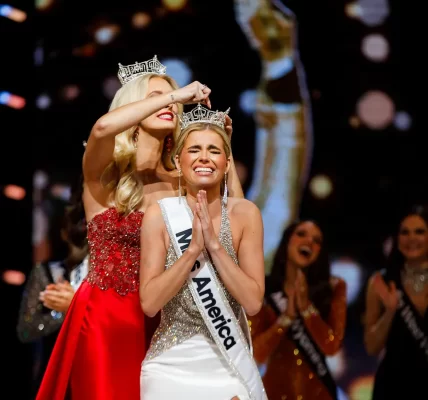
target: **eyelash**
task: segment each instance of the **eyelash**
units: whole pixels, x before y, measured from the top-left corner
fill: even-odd
[[[199,152],[199,150],[189,150],[189,153],[195,153]],[[221,154],[221,152],[217,151],[213,151],[212,149],[211,153],[214,154]]]

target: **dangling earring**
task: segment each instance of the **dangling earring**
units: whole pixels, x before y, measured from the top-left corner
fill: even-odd
[[[182,194],[181,187],[181,169],[179,169],[178,172],[179,176],[178,174],[178,181],[179,179],[178,183],[179,185],[178,192],[179,200],[179,204],[181,204],[181,198]]]
[[[227,179],[227,172],[224,177],[224,190],[223,197],[222,201],[224,205],[227,205],[228,197]]]
[[[173,140],[171,135],[170,135],[166,137],[165,142],[165,148],[168,153],[171,153],[172,148],[173,144]]]
[[[139,134],[138,130],[136,130],[133,135],[133,139],[134,149],[137,149],[138,136]]]

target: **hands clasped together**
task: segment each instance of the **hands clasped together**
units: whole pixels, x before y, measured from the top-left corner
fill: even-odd
[[[210,215],[208,209],[208,205],[206,193],[204,190],[200,190],[197,195],[197,200],[195,208],[192,229],[192,238],[188,249],[190,249],[198,254],[205,248],[210,252],[218,250],[221,245],[215,233]]]

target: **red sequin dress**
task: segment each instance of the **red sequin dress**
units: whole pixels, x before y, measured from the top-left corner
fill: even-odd
[[[90,249],[90,270],[87,277],[75,295],[59,335],[36,400],[63,400],[68,392],[73,400],[140,400],[140,369],[153,333],[157,326],[157,319],[146,319],[141,309],[139,299],[140,229],[143,213],[135,212],[123,217],[113,208],[96,215],[88,224],[88,237]]]

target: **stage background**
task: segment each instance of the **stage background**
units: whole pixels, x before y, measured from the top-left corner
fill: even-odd
[[[15,355],[3,361],[7,370],[0,388],[9,388],[16,394],[11,398],[26,399],[31,371],[31,346],[19,344],[15,334],[16,319],[24,280],[35,259],[44,256],[44,242],[50,221],[63,208],[80,173],[83,145],[95,120],[107,111],[112,96],[119,86],[116,76],[117,63],[127,64],[148,59],[155,55],[168,66],[168,71],[182,86],[196,79],[211,86],[213,108],[223,110],[230,106],[234,129],[233,148],[246,192],[250,190],[258,171],[276,167],[256,159],[256,141],[269,142],[269,136],[260,139],[257,92],[263,89],[264,59],[243,30],[237,7],[238,1],[157,0],[140,2],[125,0],[109,5],[102,1],[37,0],[34,6],[19,0],[7,3],[25,14],[25,18],[0,5],[0,29],[3,34],[0,91],[2,142],[0,201],[3,219],[1,299],[4,311],[3,346]],[[366,356],[362,343],[362,325],[365,285],[370,274],[381,266],[397,218],[405,207],[416,202],[428,203],[426,168],[425,114],[422,85],[424,65],[418,39],[417,8],[394,1],[379,0],[347,2],[338,0],[269,2],[253,0],[242,0],[242,4],[270,9],[276,17],[297,25],[297,37],[288,32],[293,41],[298,38],[297,48],[289,47],[292,55],[283,57],[285,77],[290,59],[299,72],[304,72],[296,62],[299,52],[305,74],[303,81],[291,76],[288,87],[282,80],[269,82],[287,104],[301,103],[307,112],[304,146],[307,151],[305,164],[309,171],[302,194],[297,188],[279,190],[281,212],[289,210],[288,218],[314,218],[321,223],[331,254],[333,272],[348,282],[349,314],[344,349],[329,362],[344,398],[364,400],[369,398],[376,359]],[[273,190],[287,181],[276,181],[272,174],[260,191]],[[259,34],[268,36],[269,22],[260,15]],[[267,240],[279,241],[278,234],[266,223]],[[289,143],[284,145],[284,157],[294,153]],[[276,161],[282,158],[281,148],[276,148]],[[279,44],[272,38],[272,49]],[[279,45],[288,39],[280,36]]]

